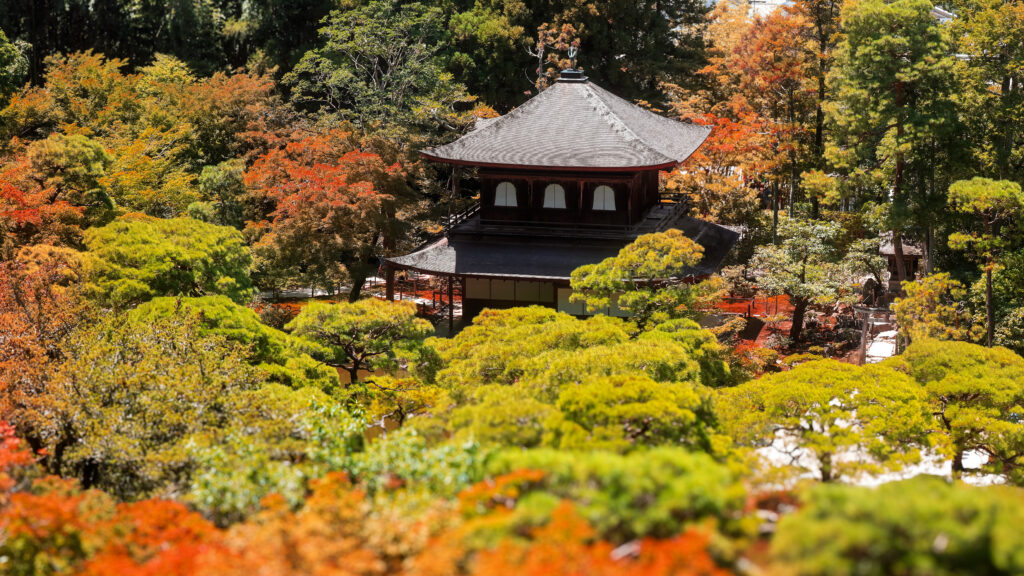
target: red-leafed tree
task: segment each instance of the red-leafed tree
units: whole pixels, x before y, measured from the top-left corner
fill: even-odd
[[[87,306],[79,295],[78,284],[82,270],[82,262],[78,253],[70,249],[41,245],[22,249],[17,258],[0,264],[0,382],[0,416],[12,424],[36,447],[40,445],[31,428],[31,414],[51,369],[63,356],[63,340],[76,326],[88,317]]]
[[[691,121],[712,127],[712,131],[705,143],[690,158],[682,169],[671,173],[666,184],[666,189],[688,195],[695,211],[699,216],[723,223],[746,223],[760,207],[757,190],[750,185],[762,171],[771,166],[771,161],[765,157],[765,151],[770,149],[770,139],[765,133],[762,120],[754,113],[747,111],[738,111],[730,115],[712,113],[685,115]]]
[[[197,574],[210,557],[223,555],[219,543],[221,534],[214,525],[180,503],[153,499],[117,506],[116,515],[104,528],[110,529],[105,545],[83,565],[78,573],[82,576],[103,576],[114,574],[125,576],[184,576]]]
[[[32,178],[32,167],[26,155],[19,154],[6,164],[0,166],[0,260],[11,259],[19,247],[40,243],[73,245],[80,242],[80,229],[84,208],[74,206],[59,196],[54,189],[41,186],[38,181]]]
[[[799,175],[804,168],[820,165],[813,155],[821,156],[821,150],[813,144],[816,90],[811,79],[816,60],[811,23],[801,11],[787,8],[774,11],[766,16],[750,16],[747,2],[722,1],[710,14],[706,37],[712,46],[707,65],[698,72],[705,80],[701,90],[686,91],[674,86],[673,110],[679,117],[716,127],[709,139],[668,183],[695,198],[696,208],[708,217],[728,222],[741,222],[759,207],[755,201],[757,189],[797,191]]]
[[[129,504],[119,504],[107,494],[94,490],[83,490],[73,481],[48,476],[35,482],[31,491],[14,492],[0,512],[0,522],[4,527],[4,538],[0,548],[14,574],[75,574],[83,576],[119,575],[124,576],[183,576],[196,574],[213,559],[224,558],[226,553],[220,545],[221,534],[214,525],[179,503],[161,500],[146,500]]]
[[[409,195],[406,172],[399,163],[387,165],[380,156],[359,151],[350,132],[330,131],[293,142],[262,155],[245,174],[245,181],[255,203],[265,211],[265,220],[250,222],[249,231],[254,240],[257,263],[256,273],[264,286],[280,287],[291,281],[332,289],[347,281],[351,287],[348,298],[357,300],[364,281],[377,265],[377,257],[395,242],[404,229],[402,208]]]
[[[17,483],[20,469],[33,464],[33,455],[23,444],[22,440],[16,436],[14,427],[7,423],[0,421],[0,508],[8,503],[11,491]]]
[[[282,103],[271,76],[242,73],[229,75],[219,73],[189,86],[182,104],[182,116],[192,127],[194,135],[191,152],[199,163],[209,165],[240,156],[250,157],[283,144],[295,128],[296,119],[291,108]]]
[[[798,178],[801,170],[808,162],[807,157],[812,148],[815,87],[810,81],[813,51],[809,40],[810,24],[802,14],[788,9],[779,9],[756,21],[737,46],[730,60],[730,67],[734,70],[738,89],[744,94],[750,108],[762,119],[765,130],[770,136],[776,158],[776,180],[785,182],[792,197],[798,187]]]

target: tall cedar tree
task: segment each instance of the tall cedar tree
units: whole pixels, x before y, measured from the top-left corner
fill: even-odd
[[[935,192],[920,179],[941,157],[935,146],[949,136],[957,119],[952,103],[954,59],[944,32],[935,18],[931,16],[932,3],[925,0],[861,0],[844,4],[842,15],[843,34],[829,78],[832,95],[826,107],[830,132],[829,158],[835,166],[845,173],[854,186],[864,186],[889,207],[887,227],[891,229],[899,282],[908,279],[903,250],[904,231],[916,225],[930,230],[943,207],[934,203]]]

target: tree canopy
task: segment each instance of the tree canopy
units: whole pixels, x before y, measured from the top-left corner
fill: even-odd
[[[909,347],[905,354],[890,360],[893,366],[908,373],[924,388],[930,404],[951,444],[954,476],[964,473],[963,458],[967,451],[979,451],[988,458],[982,470],[1002,475],[1012,482],[1021,483],[1021,443],[1024,438],[1018,416],[1024,379],[1024,359],[1005,348],[986,348],[970,343],[922,340]]]
[[[158,296],[201,296],[209,294],[221,294],[239,303],[246,303],[254,293],[249,275],[252,258],[241,234],[234,229],[205,223],[189,218],[161,219],[131,215],[120,218],[103,227],[87,230],[85,243],[91,257],[90,286],[98,302],[113,307],[128,307]]]
[[[244,307],[221,295],[212,295],[197,297],[159,297],[139,305],[128,313],[128,318],[132,321],[147,323],[161,322],[169,318],[192,317],[199,323],[201,335],[214,335],[222,337],[242,348],[249,363],[258,368],[268,380],[296,388],[311,386],[329,393],[335,392],[339,384],[338,375],[334,369],[315,360],[301,350],[302,345],[298,339],[264,324],[254,310]]]
[[[719,398],[720,412],[727,431],[738,443],[752,447],[768,447],[779,453],[782,462],[767,461],[768,467],[781,466],[788,470],[808,472],[826,482],[855,477],[860,473],[902,468],[919,460],[923,451],[931,446],[930,434],[935,424],[923,392],[914,381],[894,369],[873,366],[858,367],[827,360],[803,363],[785,373],[769,376],[721,391]]]
[[[714,279],[698,281],[692,274],[702,258],[705,249],[678,230],[672,229],[665,232],[642,235],[622,249],[616,256],[595,264],[585,265],[573,271],[571,285],[573,289],[572,300],[585,303],[589,311],[608,309],[613,305],[629,313],[641,325],[676,318],[699,318],[712,306],[721,289],[721,283]]]
[[[314,355],[331,366],[343,367],[348,373],[350,385],[361,380],[360,371],[393,370],[398,369],[399,355],[404,350],[406,354],[414,353],[425,337],[432,333],[433,328],[429,322],[416,317],[416,307],[410,303],[394,303],[370,298],[352,303],[332,304],[311,302],[286,327]]]
[[[809,492],[805,507],[781,523],[772,549],[784,566],[796,569],[802,574],[889,574],[893,573],[951,575],[984,574],[1010,574],[1021,570],[1021,558],[1012,540],[1006,536],[1023,517],[1018,495],[1003,488],[975,488],[930,477],[919,478],[884,485],[875,489],[835,485],[818,486]]]

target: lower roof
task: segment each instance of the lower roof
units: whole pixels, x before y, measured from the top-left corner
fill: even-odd
[[[597,263],[609,257],[615,256],[628,240],[598,244],[582,244],[567,242],[530,243],[512,238],[455,239],[442,238],[411,254],[385,259],[390,263],[400,268],[436,275],[453,275],[477,277],[555,280],[569,280],[572,271],[583,265]],[[739,237],[736,232],[724,227],[690,217],[682,217],[675,226],[704,248],[704,258],[686,274],[690,277],[706,276],[716,272]]]

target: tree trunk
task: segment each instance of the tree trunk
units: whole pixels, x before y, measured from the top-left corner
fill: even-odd
[[[359,299],[367,277],[366,273],[360,273],[355,275],[351,275],[351,288],[348,296],[348,300],[350,303],[355,302]]]
[[[779,214],[778,191],[773,181],[770,187],[772,198],[773,219],[772,228],[772,244],[778,246],[778,230]]]
[[[351,366],[346,369],[349,374],[350,380],[349,385],[356,384],[359,380],[358,374],[359,370],[359,364],[354,362]]]
[[[902,233],[895,227],[892,231],[892,240],[897,273],[897,280],[900,286],[899,293],[903,293],[902,284],[907,278],[906,264],[904,258]]]
[[[862,331],[858,357],[859,361],[858,364],[863,366],[866,362],[866,355],[869,327],[870,313],[865,312],[862,321]]]
[[[97,485],[100,479],[100,472],[99,463],[90,457],[83,465],[80,474],[80,480],[82,488],[87,490]]]
[[[999,141],[996,147],[996,166],[998,174],[998,178],[1003,179],[1007,178],[1013,146],[1014,136],[1019,128],[1015,122],[1003,122],[1001,133],[997,138]],[[1002,79],[1001,86],[1001,113],[1009,105],[1010,99],[1014,97],[1013,78],[1010,76],[1006,76]]]
[[[796,160],[793,154],[791,152],[790,165],[790,194],[791,202],[795,195],[795,190],[797,186]],[[817,206],[817,202],[812,202],[812,216],[813,219],[817,219],[818,215],[816,210],[813,206]]]
[[[963,449],[957,446],[952,462],[952,477],[958,480],[961,478],[964,470],[963,463]]]
[[[892,201],[894,205],[902,198],[902,188],[905,165],[905,159],[898,147],[903,144],[904,127],[901,121],[897,118],[896,127],[896,142],[897,150],[895,154],[895,167],[893,180]],[[907,278],[906,268],[902,246],[902,235],[899,229],[894,224],[892,234],[892,239],[897,272],[897,278],[900,288],[898,293],[903,294],[902,284]],[[895,87],[896,95],[895,103],[898,108],[904,107],[904,86],[899,81]]]
[[[826,164],[824,156],[824,128],[825,118],[823,104],[826,99],[827,93],[826,73],[827,61],[824,55],[828,52],[829,36],[825,31],[823,24],[819,21],[817,34],[818,46],[817,95],[815,111],[814,149],[815,165],[820,168],[824,168]]]
[[[926,277],[932,275],[934,268],[934,227],[927,225],[925,233],[925,260],[923,273]]]
[[[987,327],[987,333],[986,342],[988,347],[992,347],[993,343],[994,327],[993,307],[992,288],[992,276],[991,263],[986,268],[986,305]]]
[[[794,310],[792,320],[792,324],[790,332],[790,337],[795,342],[799,340],[803,329],[804,319],[808,304],[806,300],[802,298],[798,298],[794,300]]]
[[[822,455],[820,459],[821,469],[821,480],[826,483],[834,481],[834,476],[832,464],[832,455],[828,453]]]

